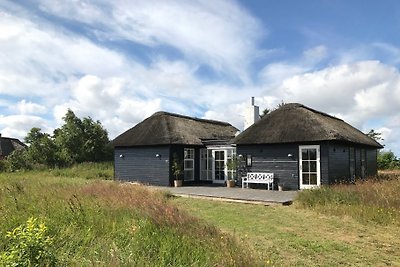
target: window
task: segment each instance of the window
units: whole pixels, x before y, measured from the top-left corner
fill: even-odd
[[[236,153],[236,149],[231,149],[227,150],[227,171],[228,179],[236,179],[237,162]]]
[[[200,179],[203,180],[212,180],[212,150],[202,149],[200,151]]]
[[[249,153],[246,157],[246,166],[248,167],[252,167],[252,155],[250,154]]]
[[[215,156],[215,170],[214,174],[215,176],[215,180],[220,181],[224,181],[225,179],[225,150],[216,150],[215,152],[214,150]]]
[[[191,148],[185,148],[184,151],[184,180],[194,180],[194,166],[195,150]]]
[[[309,146],[299,146],[300,183],[300,189],[309,188],[315,187],[320,185],[320,149],[319,145],[311,145]]]

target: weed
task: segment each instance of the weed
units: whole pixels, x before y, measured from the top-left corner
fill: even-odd
[[[397,196],[400,191],[400,176],[399,172],[386,172],[378,175],[367,180],[359,180],[354,184],[348,185],[342,184],[323,187],[313,190],[305,190],[299,193],[297,201],[299,207],[307,208],[311,208],[326,214],[332,214],[342,216],[348,216],[367,223],[371,222],[384,225],[400,223],[400,198]]]
[[[37,219],[30,217],[24,225],[19,226],[13,230],[6,233],[5,237],[8,242],[7,250],[0,254],[0,262],[2,266],[55,266],[56,262],[56,259],[52,250],[52,239],[47,234],[47,228],[43,223],[39,223]]]

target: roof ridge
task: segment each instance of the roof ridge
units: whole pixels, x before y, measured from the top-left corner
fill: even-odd
[[[181,118],[188,119],[196,121],[209,123],[221,125],[228,126],[232,126],[230,123],[216,120],[205,119],[194,117],[192,117],[175,113],[168,112],[164,111],[159,111],[155,113],[150,117],[155,116],[165,115]]]
[[[312,112],[334,119],[341,121],[343,121],[343,120],[339,118],[324,112],[314,109],[299,103],[287,103],[286,105],[285,103],[283,107],[287,107],[291,108],[291,107],[295,108],[300,107],[304,108]]]

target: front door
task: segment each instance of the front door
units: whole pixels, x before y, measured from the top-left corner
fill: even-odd
[[[316,187],[320,186],[320,145],[311,145],[309,146],[299,146],[299,167],[300,189],[307,189]]]
[[[213,182],[218,183],[222,183],[225,181],[226,175],[225,169],[226,163],[226,155],[225,150],[214,150],[213,153],[214,162],[213,167]]]

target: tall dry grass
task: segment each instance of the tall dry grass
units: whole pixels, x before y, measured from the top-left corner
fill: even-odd
[[[305,208],[310,208],[322,213],[326,213],[331,214],[351,217],[363,222],[369,223],[369,222],[381,224],[400,224],[400,171],[387,171],[379,173],[376,177],[371,177],[366,180],[357,180],[355,184],[341,184],[329,186],[325,186],[315,190],[306,190],[299,193],[297,200],[297,206]]]
[[[172,204],[168,195],[158,191],[152,191],[140,186],[107,181],[56,177],[47,172],[40,176],[40,172],[29,173],[9,174],[0,175],[0,246],[0,252],[7,249],[5,233],[24,223],[30,217],[38,218],[45,223],[52,238],[57,260],[60,264],[68,266],[90,266],[94,265],[109,266],[253,266],[258,264],[250,252],[233,237],[195,217],[189,215]]]

